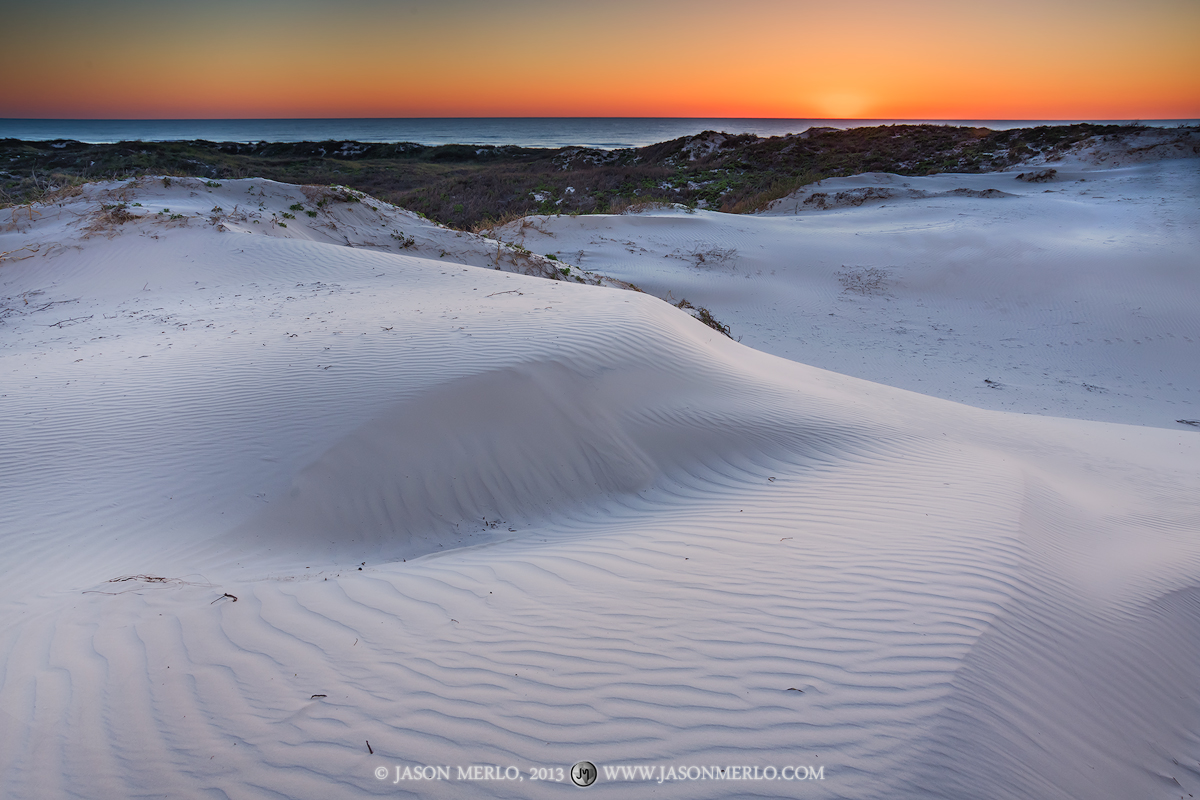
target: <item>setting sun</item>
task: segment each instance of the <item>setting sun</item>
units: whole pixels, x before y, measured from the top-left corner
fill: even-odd
[[[1018,0],[999,15],[989,8],[932,0],[903,4],[864,1],[841,5],[755,0],[745,3],[619,0],[571,6],[540,0],[517,3],[376,3],[360,0],[328,8],[313,3],[225,2],[147,9],[132,0],[101,4],[54,0],[7,11],[8,32],[56,31],[54,36],[10,35],[0,59],[7,80],[0,90],[0,116],[12,118],[194,118],[475,116],[846,117],[963,119],[1180,118],[1200,117],[1200,4],[1178,0],[1155,0],[1135,7],[1108,2],[1082,9],[1074,3]]]

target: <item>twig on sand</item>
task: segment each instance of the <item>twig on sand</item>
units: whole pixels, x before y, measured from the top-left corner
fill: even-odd
[[[373,755],[373,750],[370,745],[369,740],[365,740],[368,748],[369,754]]]
[[[80,321],[86,321],[92,319],[94,315],[90,315],[86,317],[72,318],[66,319],[49,325],[46,327],[59,327],[69,323]]]
[[[506,291],[498,292],[487,295],[486,297],[490,297],[510,293],[516,293],[520,295],[524,293],[515,290],[508,290]]]
[[[28,258],[37,252],[37,247],[24,246],[23,247],[8,251],[0,252],[0,261],[2,261],[13,254],[26,250],[30,251],[30,255],[22,258]],[[22,259],[12,259],[15,260],[24,260]]]
[[[34,309],[33,313],[37,313],[48,309],[57,304],[63,304],[79,302],[80,298],[74,298],[76,299],[57,301],[51,301],[43,305],[38,308]]]
[[[210,603],[210,605],[216,602],[225,598],[230,598],[233,602],[237,602],[238,598],[233,595],[228,593],[224,593],[221,597],[216,598],[215,600]]]
[[[110,583],[116,583],[134,581],[144,583],[165,584],[175,584],[184,585],[189,583],[179,579],[156,576],[145,574],[139,574],[135,575],[127,575],[107,580]],[[86,590],[82,593],[96,593],[110,595],[118,595],[133,592],[137,592],[139,588],[133,588],[118,592],[110,592],[98,590]]]

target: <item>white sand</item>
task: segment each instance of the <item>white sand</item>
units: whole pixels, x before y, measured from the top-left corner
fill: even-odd
[[[499,235],[532,249],[634,283],[649,293],[706,307],[746,345],[800,362],[980,407],[1077,418],[1174,427],[1178,418],[1200,418],[1200,368],[1180,369],[1185,363],[1200,364],[1200,157],[1103,168],[1077,161],[1059,166],[1054,181],[1031,183],[1015,179],[1029,167],[1007,173],[913,178],[879,173],[826,181],[775,204],[770,213],[751,217],[700,211],[662,210],[627,216],[535,217],[506,226]]]
[[[650,295],[513,274],[554,268],[487,240],[439,228],[374,201],[326,204],[315,218],[285,209],[316,204],[298,188],[257,181],[148,183],[123,188],[129,211],[152,218],[96,225],[101,204],[116,203],[113,184],[15,220],[0,235],[0,422],[0,797],[554,797],[577,788],[529,781],[529,768],[595,764],[823,766],[824,781],[625,783],[602,779],[587,791],[602,797],[1172,798],[1200,791],[1200,435],[1173,418],[1197,418],[1196,161],[1163,162],[1028,185],[1007,176],[905,180],[925,192],[1000,184],[1014,198],[930,197],[823,211],[788,206],[759,218],[680,213],[533,221],[523,232],[530,249],[705,305],[746,338],[738,345]],[[392,782],[396,765],[517,765],[523,782]],[[819,188],[894,185],[900,179],[873,175]],[[732,250],[726,262],[698,265],[679,255]]]

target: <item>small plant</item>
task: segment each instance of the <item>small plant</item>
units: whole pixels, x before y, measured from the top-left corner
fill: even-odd
[[[282,213],[282,217],[286,219],[295,219],[295,215],[285,211],[286,212],[280,212]]]
[[[559,269],[561,275],[569,277],[570,275],[570,267],[563,267]]]
[[[306,210],[305,212],[310,218],[314,218],[317,217],[317,212],[314,210]]]
[[[89,233],[109,232],[113,230],[115,226],[137,219],[137,216],[129,212],[128,207],[124,202],[114,204],[101,204],[100,213],[94,217],[91,225],[88,229]]]
[[[205,182],[205,185],[210,188],[217,188],[221,187],[221,184],[217,182],[209,180]]]
[[[411,247],[416,243],[414,237],[410,235],[404,235],[397,232],[394,232],[389,235],[394,239],[398,241],[399,245],[403,250]]]
[[[556,261],[558,260],[556,256],[552,254],[545,254],[546,258],[552,261]]]
[[[222,213],[223,211],[222,207],[218,206],[214,206],[211,211],[210,213],[217,214]]]
[[[1029,182],[1046,182],[1054,180],[1058,170],[1050,168],[1018,174],[1015,179]]]
[[[296,212],[304,210],[303,204],[297,203],[293,203],[289,208],[290,211],[294,211]]]
[[[867,296],[881,296],[890,294],[889,282],[890,278],[888,271],[879,268],[858,266],[852,267],[843,266],[842,270],[838,274],[838,279],[846,292]]]
[[[709,310],[704,307],[697,308],[695,317],[704,324],[713,329],[732,339],[731,331],[728,325],[724,325],[714,318]]]
[[[321,209],[331,201],[352,203],[361,202],[361,198],[355,191],[344,186],[326,187],[306,187],[306,195],[311,199],[320,192],[320,199],[316,201],[316,205]]]
[[[164,176],[162,179],[162,183],[165,189],[172,185],[172,180],[168,177]]]
[[[737,250],[733,248],[723,248],[719,246],[713,245],[706,248],[694,247],[689,254],[690,259],[694,259],[697,268],[712,265],[725,265],[737,257]]]
[[[731,331],[728,325],[725,325],[716,320],[708,309],[704,307],[696,307],[684,298],[674,305],[679,309],[691,312],[691,316],[713,329],[732,339]]]

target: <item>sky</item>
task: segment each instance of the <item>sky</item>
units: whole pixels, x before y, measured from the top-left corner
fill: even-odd
[[[126,119],[563,116],[938,119],[1200,119],[1200,0],[1012,0],[999,4],[940,0],[471,0],[235,0],[0,0],[5,45],[0,50],[0,118]]]

